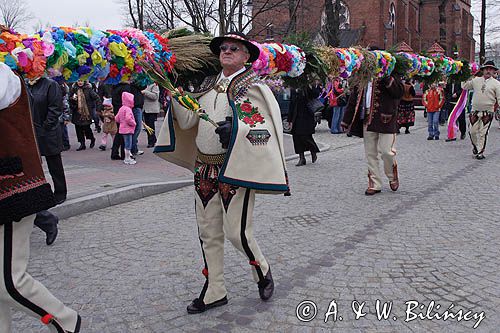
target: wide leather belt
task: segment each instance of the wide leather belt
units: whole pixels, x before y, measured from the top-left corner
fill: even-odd
[[[225,159],[226,154],[225,153],[221,154],[217,154],[213,155],[209,154],[205,154],[201,152],[198,149],[198,152],[197,159],[204,164],[219,165],[223,164]]]

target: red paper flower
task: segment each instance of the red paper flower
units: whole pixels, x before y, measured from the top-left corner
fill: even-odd
[[[240,107],[243,112],[247,113],[251,113],[252,111],[252,107],[250,103],[245,103],[247,102],[243,103],[242,103]]]
[[[253,115],[252,118],[253,121],[259,123],[263,122],[264,118],[258,113],[257,113]]]
[[[113,78],[117,77],[120,71],[119,70],[115,64],[114,64],[110,66],[110,71],[109,76]]]

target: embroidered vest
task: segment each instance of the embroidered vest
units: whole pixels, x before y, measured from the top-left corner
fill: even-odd
[[[50,186],[45,179],[35,138],[28,97],[23,83],[21,95],[17,101],[6,109],[0,110],[0,225],[12,221],[18,221],[25,217],[54,206],[55,200]]]

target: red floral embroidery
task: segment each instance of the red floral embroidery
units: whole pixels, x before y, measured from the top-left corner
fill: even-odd
[[[251,113],[252,111],[252,105],[249,103],[242,103],[240,107],[243,112],[247,113]]]
[[[261,122],[265,119],[259,114],[257,113],[252,116],[252,120],[256,122]]]
[[[251,127],[255,127],[257,124],[261,124],[265,123],[265,119],[259,111],[257,107],[252,106],[251,102],[247,99],[242,103],[236,105],[238,116],[239,119]]]
[[[244,117],[243,120],[243,122],[247,123],[245,124],[254,125],[255,123],[255,121],[251,119],[253,118],[248,117]]]

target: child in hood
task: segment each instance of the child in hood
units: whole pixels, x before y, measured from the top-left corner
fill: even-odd
[[[105,151],[106,149],[108,134],[112,135],[112,140],[117,132],[117,125],[115,121],[115,116],[113,110],[112,102],[111,98],[104,98],[102,105],[103,105],[103,110],[101,115],[103,123],[102,131],[103,133],[101,139],[101,144],[99,147],[100,150]]]
[[[136,124],[132,109],[134,105],[134,95],[127,92],[122,92],[122,105],[119,110],[115,117],[115,121],[119,124],[119,134],[123,135],[125,151],[125,156],[124,163],[129,165],[133,165],[137,162],[131,157],[132,139],[135,130]]]

